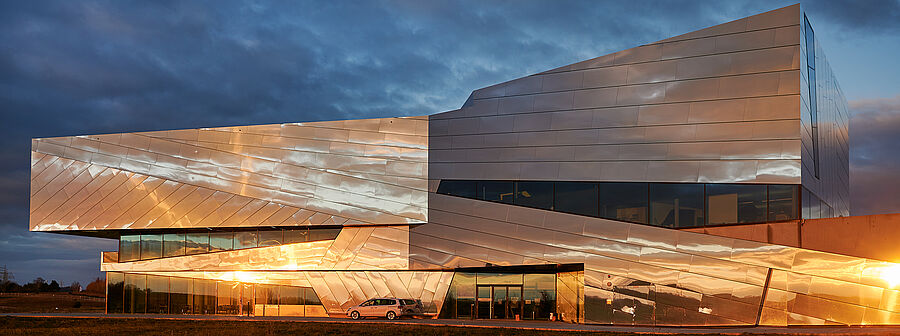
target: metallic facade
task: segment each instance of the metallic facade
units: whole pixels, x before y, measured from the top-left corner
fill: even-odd
[[[31,230],[104,236],[253,228],[342,227],[334,239],[124,262],[113,252],[103,253],[101,269],[108,272],[171,276],[250,284],[253,292],[268,284],[313,288],[321,303],[321,313],[338,314],[372,296],[391,296],[422,299],[431,314],[445,315],[444,306],[459,307],[459,292],[474,293],[476,282],[469,275],[542,272],[553,265],[567,268],[555,273],[554,318],[567,322],[637,325],[751,325],[900,324],[900,265],[891,262],[653,226],[456,197],[435,193],[442,180],[501,180],[781,184],[803,185],[803,219],[848,215],[847,106],[819,45],[815,43],[817,122],[813,133],[803,11],[795,5],[473,91],[461,109],[422,117],[317,122],[35,139],[32,148]],[[506,293],[519,285],[487,284]],[[818,145],[815,160],[809,150]]]

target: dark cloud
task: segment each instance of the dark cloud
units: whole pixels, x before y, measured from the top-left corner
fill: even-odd
[[[900,199],[897,195],[900,187],[900,152],[900,95],[891,98],[851,101],[850,106],[853,113],[850,126],[851,194],[851,210],[853,215],[862,215],[900,212]]]
[[[735,2],[713,1],[423,1],[313,2],[171,1],[133,2],[97,1],[0,1],[0,155],[0,235],[5,237],[0,262],[23,267],[19,273],[38,274],[37,265],[45,269],[75,267],[51,253],[30,257],[12,252],[31,248],[32,240],[65,244],[88,238],[27,233],[29,138],[40,137],[166,129],[429,114],[459,107],[474,89],[792,4],[781,0]],[[853,2],[814,2],[804,6],[821,15],[822,25],[829,21],[853,31],[894,32],[896,7]],[[96,251],[115,247],[104,241],[90,240],[81,244],[86,250],[71,255],[78,260],[91,260],[85,270],[72,276],[83,282],[96,273]]]
[[[804,1],[802,5],[810,18],[815,23],[822,22],[833,26],[832,30],[852,36],[852,33],[862,33],[882,35],[900,32],[900,0],[825,0],[821,1]]]

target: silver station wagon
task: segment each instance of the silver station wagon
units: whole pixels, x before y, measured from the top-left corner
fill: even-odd
[[[397,319],[404,315],[417,315],[422,313],[422,307],[420,301],[416,300],[392,298],[374,298],[352,307],[347,310],[347,315],[354,320],[366,317],[385,317],[391,320]]]

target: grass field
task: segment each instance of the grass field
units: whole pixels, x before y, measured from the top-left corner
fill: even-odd
[[[0,317],[0,335],[189,335],[193,336],[212,335],[216,336],[243,335],[375,335],[396,336],[429,335],[587,335],[637,335],[628,333],[603,333],[548,331],[484,328],[407,325],[400,324],[299,322],[198,320],[121,319],[99,318]]]
[[[101,313],[105,311],[103,298],[86,297],[65,293],[17,294],[0,294],[0,313]]]

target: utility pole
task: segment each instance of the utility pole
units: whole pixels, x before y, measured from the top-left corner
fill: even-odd
[[[3,265],[0,269],[0,283],[5,283],[10,281],[15,278],[14,277],[8,270],[6,265]]]

